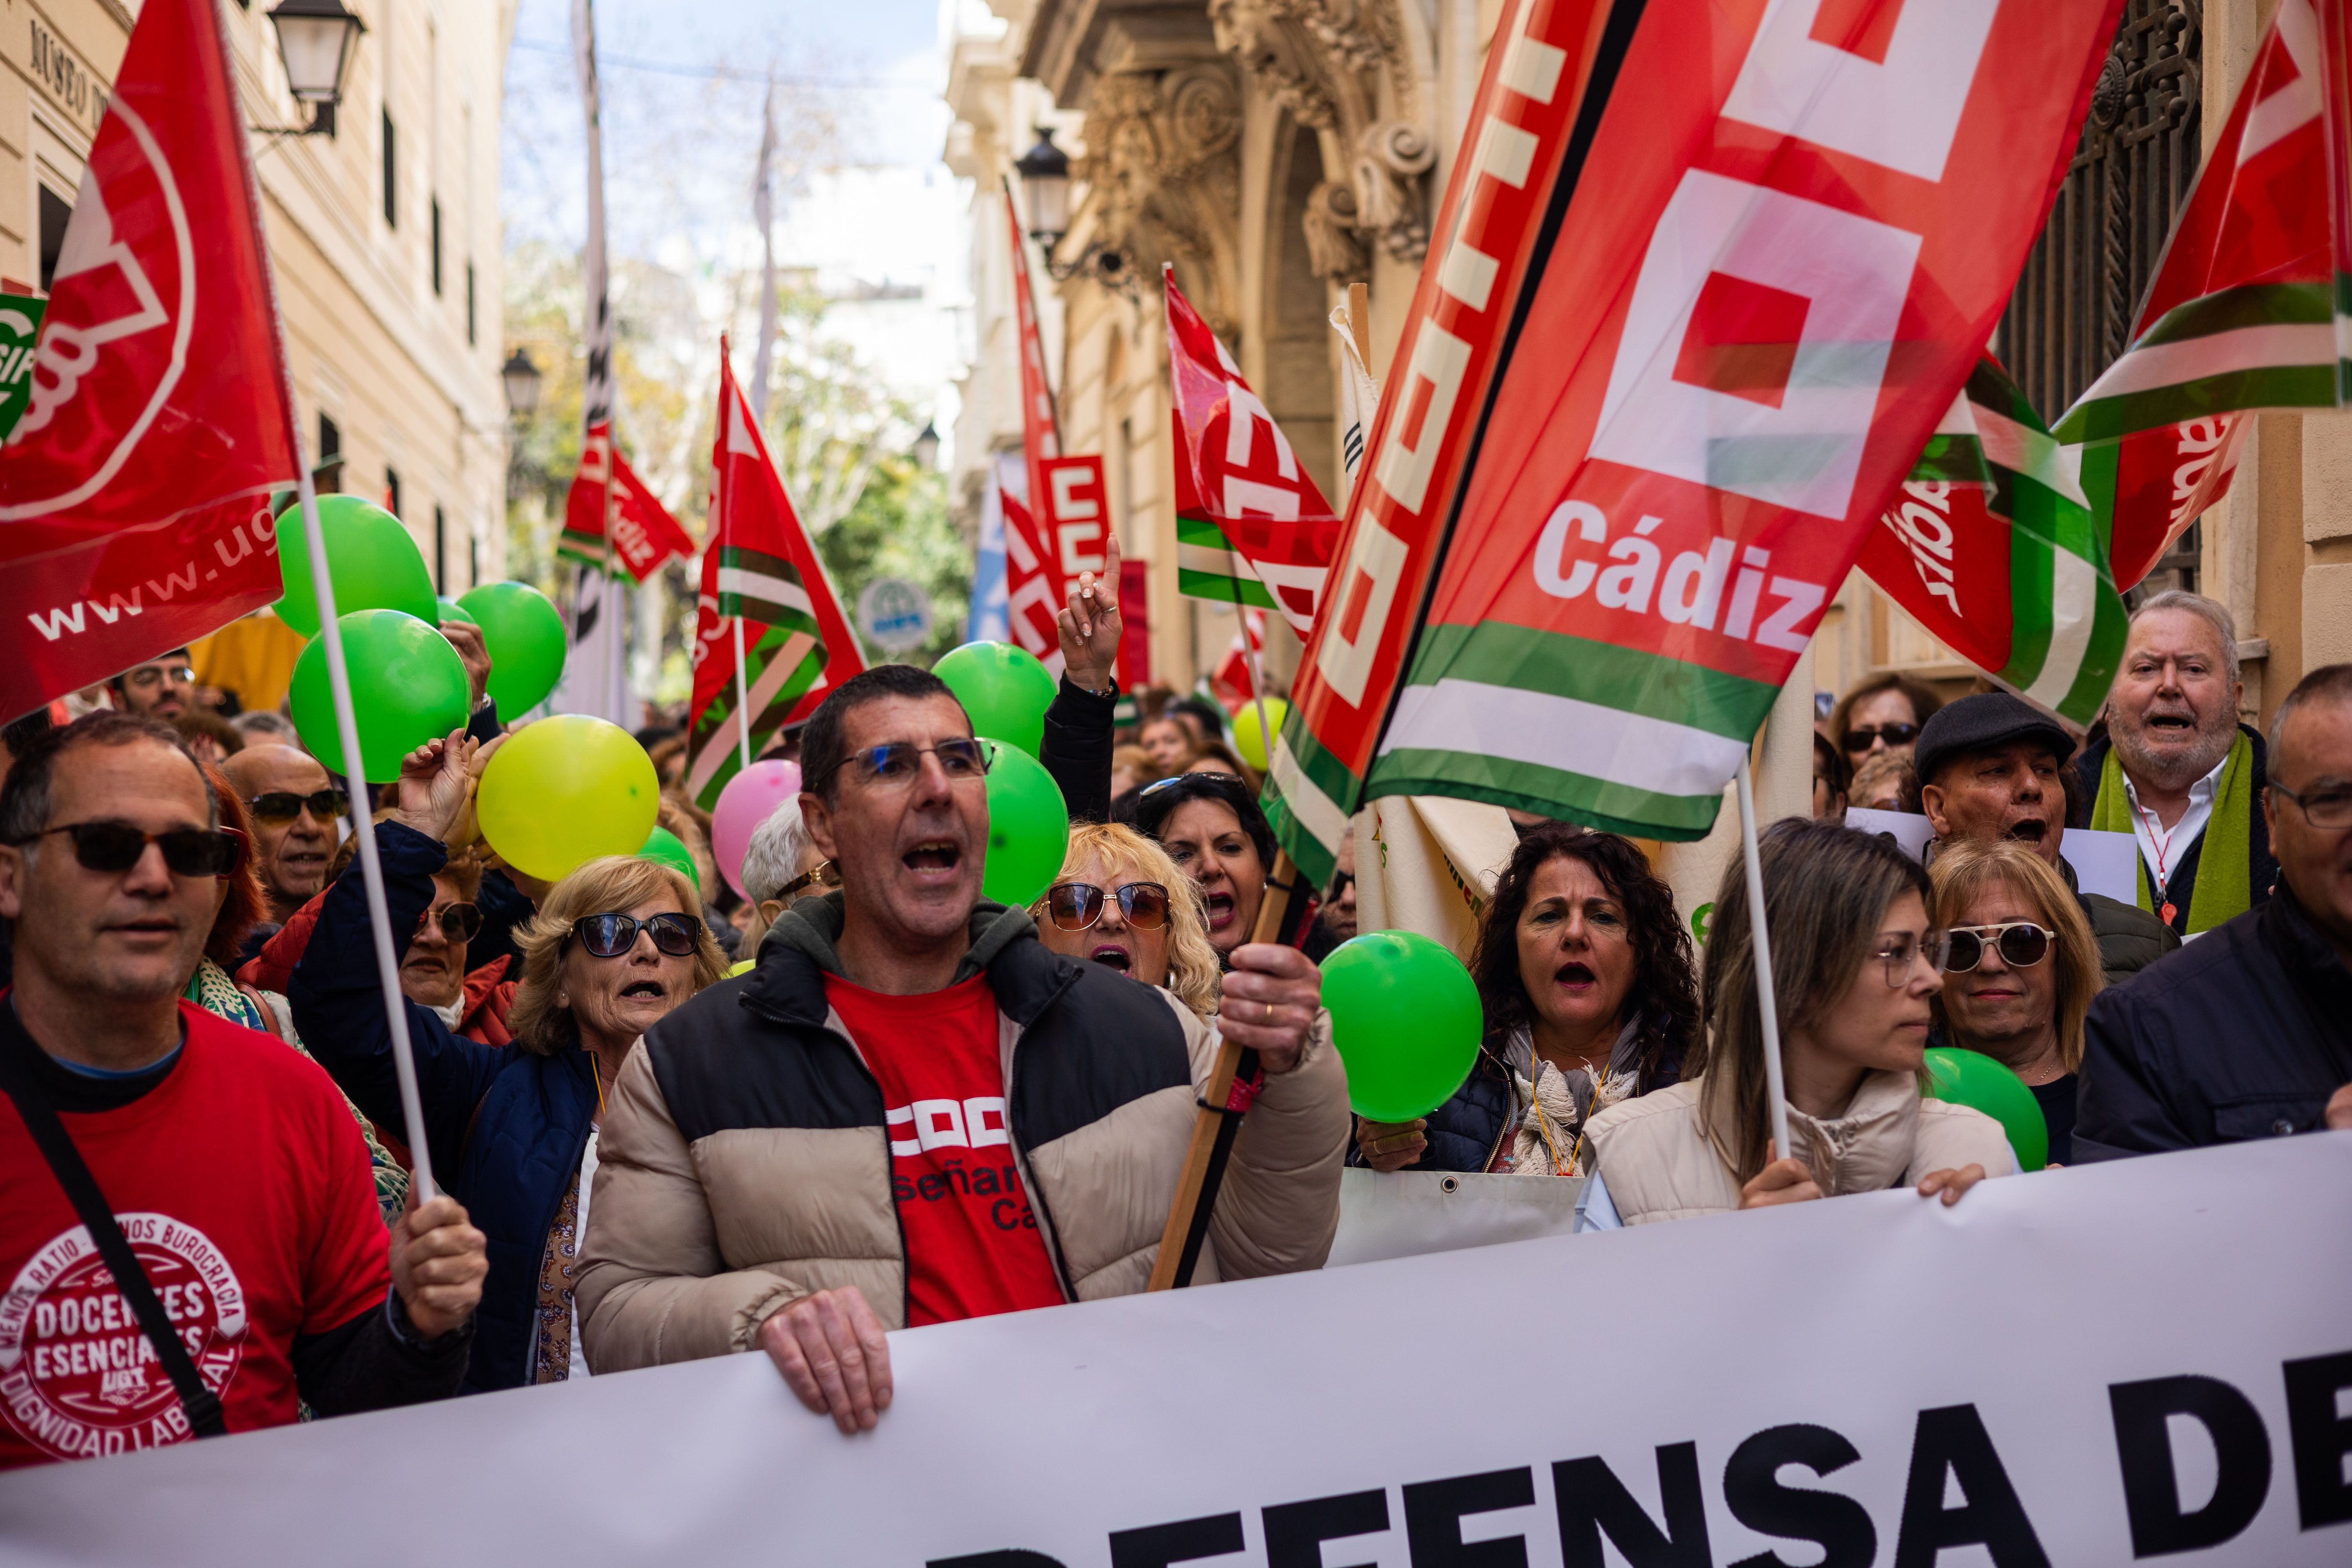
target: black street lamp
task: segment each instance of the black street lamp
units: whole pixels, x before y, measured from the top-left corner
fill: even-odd
[[[910,454],[920,469],[929,470],[936,466],[940,445],[940,437],[934,422],[927,421],[926,426],[914,440]]]
[[[1066,154],[1054,143],[1052,128],[1040,128],[1038,142],[1013,164],[1030,216],[1029,234],[1049,256],[1069,227],[1070,164]]]
[[[346,11],[339,0],[285,0],[267,16],[277,34],[280,57],[293,98],[311,107],[311,119],[306,126],[273,131],[277,134],[333,134],[336,108],[357,39],[366,29],[359,17]]]
[[[501,376],[509,414],[518,420],[530,418],[538,406],[543,378],[542,374],[520,344],[501,368]]]

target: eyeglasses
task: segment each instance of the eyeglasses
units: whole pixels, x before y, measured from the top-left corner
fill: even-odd
[[[191,667],[181,665],[167,667],[146,666],[131,670],[123,677],[126,685],[144,689],[167,680],[175,684],[193,685],[196,677]]]
[[[416,931],[421,934],[437,913],[439,929],[445,940],[452,944],[469,942],[482,928],[482,917],[477,906],[471,902],[454,901],[435,910],[429,909],[420,913]]]
[[[234,875],[244,863],[248,844],[244,835],[231,828],[205,829],[183,828],[151,835],[126,823],[89,822],[51,827],[16,842],[21,845],[52,834],[68,834],[72,839],[78,862],[84,869],[109,874],[127,873],[139,864],[150,842],[160,847],[166,868],[177,877],[224,879]]]
[[[1166,886],[1152,882],[1131,882],[1111,893],[1098,886],[1071,881],[1051,887],[1046,899],[1048,915],[1055,928],[1069,931],[1086,931],[1097,923],[1114,897],[1125,922],[1139,930],[1161,930],[1167,923],[1171,899]]]
[[[1949,945],[1944,973],[1969,973],[1978,967],[1989,942],[1996,947],[2003,963],[2011,968],[2025,968],[2040,963],[2047,956],[2055,932],[2028,921],[1988,925],[1953,927],[1948,934]]]
[[[640,921],[624,913],[605,912],[586,916],[574,922],[571,931],[592,955],[601,958],[618,957],[631,952],[641,931],[651,936],[658,951],[672,957],[690,957],[698,951],[698,929],[686,915],[668,911]]]
[[[1843,748],[1849,752],[1867,752],[1874,740],[1882,740],[1890,747],[1909,743],[1915,741],[1920,732],[1920,725],[1910,723],[1893,723],[1874,726],[1857,726],[1847,731],[1843,738]]]
[[[887,742],[852,753],[835,767],[850,767],[860,783],[902,787],[912,783],[920,773],[922,756],[934,755],[951,784],[983,779],[992,763],[988,742],[972,738],[953,738],[925,748],[904,742]]]
[[[783,885],[774,896],[776,900],[788,903],[797,895],[817,884],[831,889],[842,887],[842,876],[835,862],[827,859],[806,872],[801,874]]]
[[[349,811],[349,794],[342,789],[328,788],[306,794],[291,792],[267,792],[247,800],[247,806],[257,822],[273,826],[293,821],[307,805],[314,818],[323,823],[332,823]]]
[[[1139,800],[1159,794],[1193,778],[1231,780],[1237,784],[1241,783],[1235,774],[1214,772],[1192,772],[1173,775],[1147,785],[1139,792]]]
[[[1870,956],[1883,963],[1886,985],[1897,989],[1906,984],[1916,963],[1923,959],[1933,972],[1939,975],[1945,973],[1951,948],[1951,932],[1931,930],[1923,938],[1916,939],[1906,934],[1873,952]]]
[[[2336,787],[2302,795],[2273,783],[2267,786],[2273,795],[2283,797],[2297,805],[2313,828],[2332,829],[2352,826],[2352,790]]]

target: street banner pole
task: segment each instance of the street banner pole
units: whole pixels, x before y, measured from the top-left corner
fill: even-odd
[[[1778,1158],[1791,1156],[1789,1131],[1776,994],[1767,926],[1765,896],[1758,839],[1753,784],[1749,760],[1743,754],[1735,775],[1765,1064],[1769,1123]]]

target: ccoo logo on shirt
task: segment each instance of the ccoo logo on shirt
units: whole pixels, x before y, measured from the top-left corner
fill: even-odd
[[[893,1131],[889,1147],[892,1157],[912,1156],[939,1148],[980,1148],[1010,1144],[1004,1100],[1001,1096],[983,1096],[966,1099],[919,1099],[906,1106],[886,1109],[886,1125]],[[899,1128],[911,1128],[913,1136],[903,1137],[895,1134]]]

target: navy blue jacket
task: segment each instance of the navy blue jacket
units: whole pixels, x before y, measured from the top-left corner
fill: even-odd
[[[2074,1142],[2079,1163],[2320,1130],[2330,1095],[2352,1079],[2352,974],[2283,881],[2267,901],[2210,931],[2095,999],[2088,1016]]]
[[[589,1058],[575,1047],[547,1058],[519,1047],[490,1047],[455,1035],[425,1007],[404,1003],[435,1174],[487,1237],[488,1266],[467,1384],[467,1393],[519,1386],[529,1381],[534,1352],[540,1275],[548,1233],[583,1154],[598,1101]],[[332,886],[288,992],[296,1027],[307,1047],[363,1113],[387,1129],[402,1130],[403,1117],[361,878],[354,868]],[[443,845],[396,822],[376,827],[390,921],[403,951],[433,898],[432,876],[447,861]]]

